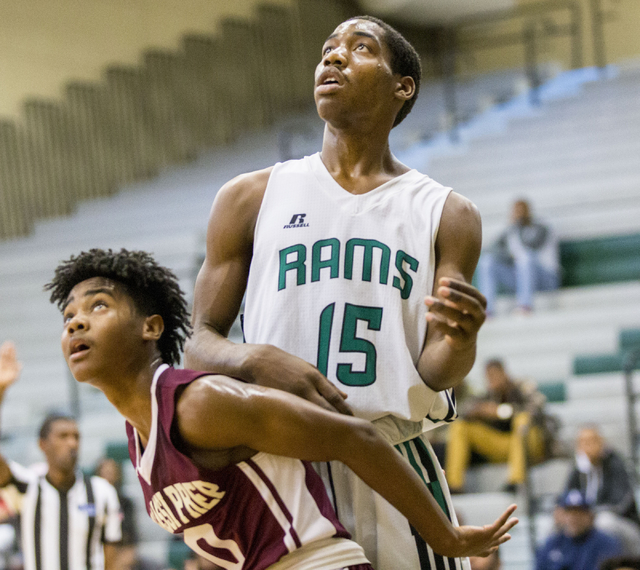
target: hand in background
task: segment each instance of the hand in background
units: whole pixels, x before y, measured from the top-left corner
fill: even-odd
[[[0,391],[3,392],[17,380],[20,374],[23,365],[17,360],[16,349],[14,343],[10,341],[5,341],[0,348]]]

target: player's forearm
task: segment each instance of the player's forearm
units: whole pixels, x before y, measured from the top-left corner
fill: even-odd
[[[465,378],[473,366],[476,356],[476,346],[475,342],[463,349],[454,349],[443,339],[426,346],[418,362],[418,372],[425,383],[433,390],[440,391],[456,386]]]
[[[351,438],[353,442],[341,446],[344,456],[339,459],[349,466],[364,482],[381,495],[403,514],[431,547],[439,554],[446,556],[456,556],[460,553],[457,532],[433,497],[428,488],[402,456],[377,434],[376,430],[371,425],[371,431],[361,429]]]
[[[249,361],[252,353],[255,349],[255,345],[241,344],[234,343],[210,327],[203,324],[194,328],[193,334],[187,341],[185,345],[185,367],[190,369],[221,374],[251,382]]]

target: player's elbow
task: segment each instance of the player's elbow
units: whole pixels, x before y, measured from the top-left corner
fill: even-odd
[[[432,390],[436,392],[447,390],[453,388],[462,382],[465,376],[464,375],[459,378],[454,378],[450,376],[445,376],[437,378],[431,377],[424,379],[425,384]]]

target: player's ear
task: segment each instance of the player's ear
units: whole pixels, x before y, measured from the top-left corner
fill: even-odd
[[[164,330],[164,322],[161,316],[156,314],[145,318],[143,329],[143,339],[155,341],[159,340]]]
[[[395,95],[399,100],[405,101],[409,100],[414,96],[416,89],[416,85],[414,79],[410,76],[403,76],[405,77],[400,77],[396,84]]]

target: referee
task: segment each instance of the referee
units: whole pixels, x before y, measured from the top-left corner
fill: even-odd
[[[21,543],[25,570],[117,570],[114,564],[117,552],[115,543],[121,541],[121,519],[116,490],[103,478],[85,476],[76,468],[80,437],[77,425],[73,418],[61,415],[50,415],[45,419],[40,430],[39,445],[46,458],[46,465],[40,470],[27,469],[14,462],[10,463],[0,454],[0,485],[3,497],[21,516]],[[0,406],[6,389],[17,380],[22,365],[17,361],[13,343],[5,342],[0,349]]]

